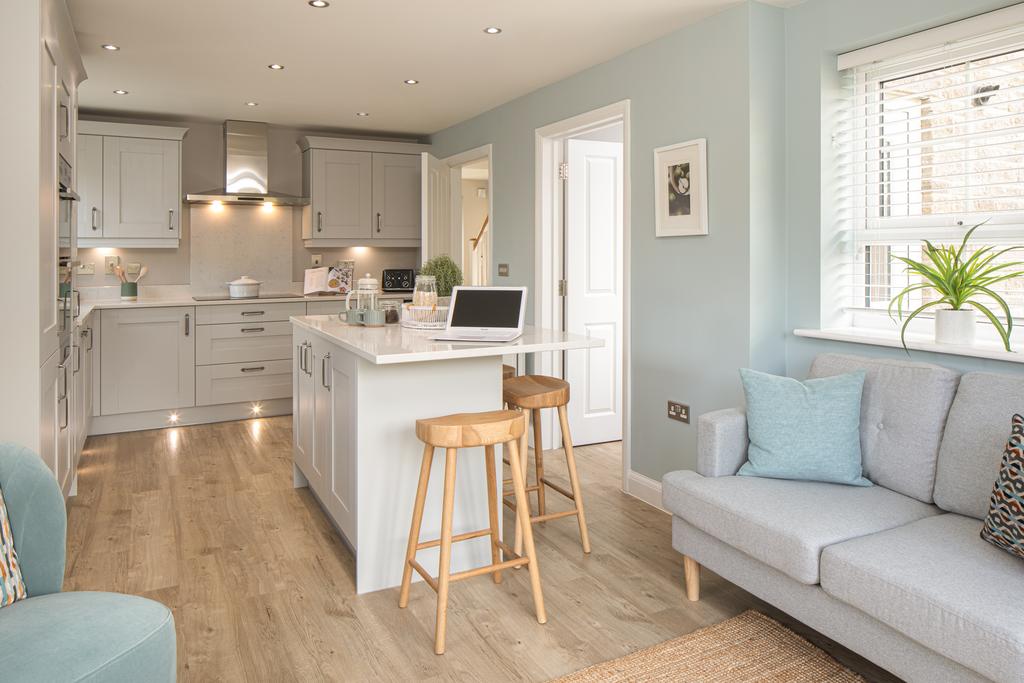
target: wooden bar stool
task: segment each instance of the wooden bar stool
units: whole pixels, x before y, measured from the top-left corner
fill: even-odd
[[[529,508],[518,444],[526,430],[526,418],[520,411],[502,410],[490,412],[459,414],[416,421],[416,435],[425,444],[414,508],[399,601],[399,608],[405,608],[408,604],[412,570],[416,570],[437,593],[437,611],[435,637],[435,653],[443,654],[445,649],[446,616],[449,586],[453,582],[491,572],[495,583],[501,583],[501,570],[523,566],[528,567],[537,621],[544,625],[546,619],[532,531],[528,515]],[[457,448],[485,447],[488,497],[489,528],[452,536]],[[515,499],[519,503],[518,528],[525,542],[525,557],[520,551],[514,552],[500,540],[498,521],[499,507],[495,471],[495,444],[505,444],[513,472],[512,482]],[[446,454],[441,529],[441,538],[420,543],[419,537],[432,461],[435,448],[446,448]],[[451,543],[490,535],[492,563],[486,566],[450,574]],[[438,575],[435,580],[416,560],[416,551],[438,546],[440,550]],[[512,558],[502,561],[500,552]]]
[[[503,375],[503,379],[508,379],[516,376],[517,372],[515,367],[507,364],[503,364],[502,367]]]
[[[525,375],[504,379],[503,384],[503,400],[509,408],[518,408],[528,421],[532,414],[535,450],[535,484],[524,487],[527,492],[536,491],[538,502],[537,516],[531,516],[531,522],[541,522],[571,516],[577,516],[583,552],[587,553],[591,551],[587,529],[583,501],[573,450],[566,409],[570,394],[570,384],[562,379],[540,375]],[[571,489],[567,490],[545,478],[543,466],[543,454],[540,409],[557,408]],[[546,509],[545,486],[573,501],[574,507],[567,511],[548,513]],[[520,465],[522,469],[522,479],[526,480],[528,436],[525,429],[522,438]],[[518,509],[518,502],[508,500],[509,493],[503,489],[503,502],[513,509]],[[521,552],[522,540],[517,529],[515,548],[517,553]],[[510,463],[514,482],[515,466]]]

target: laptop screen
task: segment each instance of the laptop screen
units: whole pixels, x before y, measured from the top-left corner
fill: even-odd
[[[519,325],[520,312],[524,291],[515,289],[509,290],[482,288],[478,289],[468,288],[459,290],[455,299],[450,323],[450,327],[491,328],[508,328],[517,329]]]

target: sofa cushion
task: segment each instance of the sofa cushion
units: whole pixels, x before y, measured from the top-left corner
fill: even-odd
[[[85,592],[50,593],[20,601],[0,611],[0,671],[5,681],[81,681],[170,683],[176,680],[176,647],[174,623],[171,613],[164,605],[144,598],[113,593]]]
[[[875,483],[927,503],[932,502],[937,458],[947,414],[956,391],[959,378],[958,373],[935,365],[901,360],[875,359],[839,354],[822,354],[815,358],[808,376],[816,378],[848,373],[859,370],[866,371],[861,407],[860,435],[864,475]]]
[[[998,475],[1007,437],[1007,428],[1014,413],[1024,413],[1024,376],[1013,376],[984,373],[968,373],[963,376],[949,415],[939,455],[935,491],[935,501],[938,506],[948,511],[981,519],[987,515],[994,482]]]
[[[736,476],[705,478],[690,470],[668,473],[663,479],[663,498],[666,508],[692,525],[803,583],[813,585],[819,582],[819,557],[823,548],[835,543],[884,530],[939,513],[936,508],[881,487],[856,487],[834,484]]]
[[[749,437],[748,460],[739,470],[738,475],[827,482],[870,487],[871,482],[862,477],[859,423],[861,399],[864,377],[863,371],[832,377],[802,381],[746,369],[739,369],[747,402],[746,415]]]
[[[995,546],[1024,559],[1024,417],[1018,414],[1013,417],[1011,434],[1004,453],[998,478],[994,486],[990,501],[990,509],[981,531],[981,537]]]
[[[1024,621],[1020,617],[1020,598],[1024,591],[1024,565],[1020,560],[986,543],[979,536],[978,520],[954,514],[942,514],[885,532],[830,546],[822,553],[821,586],[827,593],[861,610],[911,638],[992,679],[1002,681],[1024,681]]]
[[[0,488],[0,607],[6,606],[26,597],[26,590],[16,552],[13,539],[13,533],[10,525],[2,488]]]

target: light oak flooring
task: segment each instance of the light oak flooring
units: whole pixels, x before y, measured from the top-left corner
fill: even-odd
[[[453,585],[448,615],[448,651],[443,657],[433,654],[435,594],[423,583],[413,585],[409,609],[397,609],[398,588],[356,597],[353,559],[307,489],[292,489],[290,417],[280,417],[89,438],[81,466],[77,497],[69,501],[68,556],[65,590],[108,590],[143,595],[171,606],[177,626],[179,681],[543,681],[677,636],[755,608],[786,622],[871,680],[894,680],[858,657],[795,623],[747,593],[705,570],[700,603],[686,602],[682,581],[682,557],[670,547],[670,516],[620,492],[620,451],[617,443],[577,449],[593,551],[589,557],[581,552],[574,517],[539,525],[535,532],[549,622],[542,627],[534,620],[527,571],[507,571],[500,586],[485,576]],[[557,451],[544,458],[548,476],[566,485],[564,460]],[[555,495],[548,495],[550,508],[565,504]],[[505,527],[511,536],[511,512],[505,510]]]

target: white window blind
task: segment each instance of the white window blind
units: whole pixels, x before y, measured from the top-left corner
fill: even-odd
[[[840,71],[848,98],[834,136],[837,156],[839,239],[835,241],[843,271],[837,275],[846,309],[885,311],[892,296],[915,281],[895,255],[921,259],[920,241],[927,239],[935,243],[958,243],[970,227],[985,221],[972,240],[974,246],[1024,244],[1024,25],[1015,26],[876,61]],[[1024,281],[1016,280],[999,286],[1015,315],[1024,315]],[[932,290],[919,290],[915,305],[936,298]],[[1023,251],[1006,254],[1003,260],[1024,260]]]

